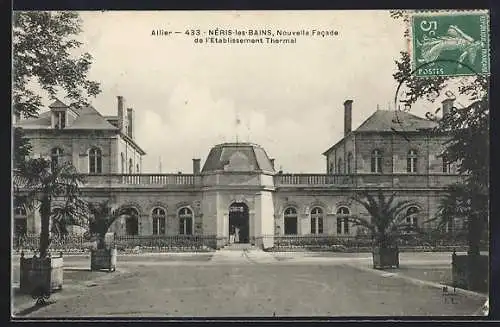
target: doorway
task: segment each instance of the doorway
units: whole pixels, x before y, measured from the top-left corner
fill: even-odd
[[[237,228],[239,231],[239,240],[237,239],[234,243],[249,243],[249,211],[248,206],[244,203],[232,203],[229,208],[229,235],[234,234]]]

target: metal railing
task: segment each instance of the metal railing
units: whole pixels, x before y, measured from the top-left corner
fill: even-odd
[[[113,245],[121,252],[133,252],[138,250],[141,252],[173,252],[192,251],[196,252],[213,250],[216,246],[216,239],[215,235],[117,235],[114,240]],[[48,252],[55,253],[83,253],[95,246],[95,239],[91,239],[82,235],[69,235],[62,237],[52,237]],[[40,238],[39,234],[25,234],[27,235],[14,237],[13,244],[13,248],[14,252],[36,252],[39,246]]]

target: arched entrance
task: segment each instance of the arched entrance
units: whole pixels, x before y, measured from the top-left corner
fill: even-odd
[[[125,234],[128,235],[132,236],[140,234],[139,233],[139,222],[138,220],[139,216],[138,212],[135,208],[131,207],[126,207],[121,210],[121,218],[125,225]]]
[[[229,235],[234,234],[236,229],[239,229],[239,242],[235,243],[249,243],[249,210],[248,206],[244,203],[240,202],[237,202],[230,205],[229,210]]]

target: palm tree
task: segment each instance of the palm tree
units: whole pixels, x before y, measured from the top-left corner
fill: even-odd
[[[79,186],[85,182],[84,178],[79,174],[74,166],[68,162],[59,165],[55,165],[49,160],[42,158],[24,160],[14,171],[14,192],[18,194],[22,194],[26,196],[26,200],[25,205],[29,208],[33,209],[38,207],[41,218],[41,228],[39,248],[39,252],[40,258],[46,258],[50,242],[50,233],[49,229],[50,225],[51,217],[56,217],[55,221],[57,225],[65,226],[67,223],[80,224],[84,224],[84,212],[85,204],[81,197]],[[58,209],[52,209],[52,206],[55,201],[58,205]]]
[[[356,202],[362,205],[369,214],[369,218],[356,216],[352,216],[348,219],[356,226],[361,226],[369,230],[371,234],[374,246],[383,249],[391,248],[397,246],[398,239],[402,232],[411,230],[416,227],[410,224],[405,221],[408,216],[407,211],[412,205],[412,201],[403,200],[395,201],[396,194],[395,192],[388,198],[380,188],[375,194],[368,191],[360,191],[351,198]]]
[[[109,201],[105,201],[98,203],[87,203],[87,209],[90,213],[89,222],[89,231],[92,235],[96,235],[98,237],[97,242],[97,248],[99,249],[104,248],[104,241],[105,235],[108,231],[110,227],[119,217],[125,216],[132,216],[135,214],[133,212],[126,209],[115,209],[110,206]]]

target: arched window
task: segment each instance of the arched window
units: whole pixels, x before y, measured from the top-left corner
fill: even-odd
[[[284,231],[285,235],[296,235],[297,233],[298,227],[297,229],[298,219],[297,211],[294,207],[289,207],[285,209],[284,214]]]
[[[193,233],[193,216],[192,212],[189,208],[185,207],[180,209],[178,213],[179,219],[179,233],[182,235],[192,235]]]
[[[353,172],[352,168],[353,169],[352,165],[353,163],[353,156],[351,152],[349,152],[347,158],[347,174],[351,174]]]
[[[415,206],[411,206],[413,207],[408,208],[406,214],[406,224],[409,226],[417,227],[418,225],[418,218],[419,208]]]
[[[134,208],[127,208],[122,210],[122,215],[126,216],[125,217],[125,222],[126,234],[129,235],[138,235],[139,233],[139,222],[138,220],[139,216],[138,211]]]
[[[165,234],[166,218],[165,210],[162,208],[157,207],[152,210],[153,233],[153,235],[156,235],[161,234],[161,235]]]
[[[128,170],[129,168],[129,174],[133,174],[133,161],[131,157],[129,160]]]
[[[382,171],[382,154],[380,150],[376,149],[374,150],[373,150],[371,158],[371,172],[374,173],[381,173]]]
[[[340,174],[342,174],[344,171],[342,158],[340,158],[338,159],[337,172]]]
[[[337,211],[337,234],[349,234],[349,219],[348,217],[350,213],[348,208],[346,207],[339,207]]]
[[[412,173],[416,173],[417,171],[417,152],[413,149],[408,152],[407,165],[407,172]]]
[[[126,163],[124,154],[122,151],[121,156],[121,173],[124,174],[125,174],[125,167]]]
[[[63,150],[60,148],[56,147],[51,150],[51,163],[52,169],[56,168],[58,165],[62,163],[63,157],[62,159],[63,154]]]
[[[442,155],[442,172],[445,173],[451,173],[451,163],[446,155]]]
[[[311,210],[311,234],[322,234],[323,232],[323,211],[320,207],[316,207]]]
[[[98,148],[91,148],[89,151],[89,173],[98,173],[96,174],[102,173],[102,153],[100,149]]]

